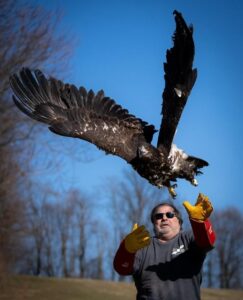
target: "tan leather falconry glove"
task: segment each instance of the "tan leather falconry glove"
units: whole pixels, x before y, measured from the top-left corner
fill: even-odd
[[[190,218],[191,219],[202,222],[209,218],[210,215],[213,210],[213,207],[208,197],[204,195],[201,193],[199,193],[195,206],[191,205],[188,201],[183,202],[183,204]]]
[[[145,226],[138,226],[137,222],[136,224],[134,224],[132,232],[125,237],[125,247],[128,252],[133,253],[134,253],[138,250],[149,245],[150,243],[150,237],[149,233],[146,229]]]

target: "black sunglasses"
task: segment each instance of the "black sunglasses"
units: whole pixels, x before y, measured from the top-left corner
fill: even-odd
[[[173,212],[167,212],[165,213],[158,213],[154,215],[154,218],[157,220],[163,219],[163,218],[165,214],[167,218],[171,218],[175,217],[176,214]]]

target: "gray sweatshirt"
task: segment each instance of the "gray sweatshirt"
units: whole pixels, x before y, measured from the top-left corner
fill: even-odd
[[[162,244],[157,238],[153,238],[149,246],[138,251],[135,256],[133,277],[137,288],[137,300],[196,300],[200,299],[200,286],[202,278],[201,273],[203,262],[206,256],[206,252],[196,246],[193,234],[191,231],[181,231],[178,235],[168,242]]]

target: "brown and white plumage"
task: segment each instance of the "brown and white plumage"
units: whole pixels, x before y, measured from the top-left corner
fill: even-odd
[[[41,71],[24,68],[17,74],[13,74],[10,78],[10,84],[14,92],[13,100],[18,108],[28,116],[38,121],[48,124],[50,130],[57,134],[65,136],[79,138],[94,144],[105,152],[119,156],[131,164],[138,173],[152,184],[159,187],[165,186],[169,188],[171,195],[176,196],[170,182],[175,182],[177,178],[183,178],[196,185],[195,175],[201,173],[199,169],[209,164],[205,161],[188,155],[172,144],[176,129],[188,97],[196,80],[197,72],[192,68],[194,55],[194,44],[192,34],[192,27],[187,26],[181,14],[175,10],[176,30],[173,37],[174,46],[166,52],[166,61],[164,65],[165,77],[165,88],[163,94],[162,115],[163,115],[156,149],[151,143],[155,130],[154,126],[132,115],[113,100],[105,96],[102,90],[95,94],[91,89],[88,93],[84,87],[77,88],[73,85],[66,84],[54,78],[47,79]]]

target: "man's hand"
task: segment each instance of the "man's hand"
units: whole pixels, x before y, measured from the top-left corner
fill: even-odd
[[[195,206],[193,206],[187,201],[183,202],[183,204],[190,218],[199,221],[204,221],[209,218],[213,209],[212,205],[207,196],[203,195],[204,194],[199,193]]]
[[[150,237],[149,233],[143,225],[138,227],[138,223],[134,224],[132,232],[125,237],[125,247],[128,252],[133,253],[134,253],[138,250],[149,245],[150,243]]]

